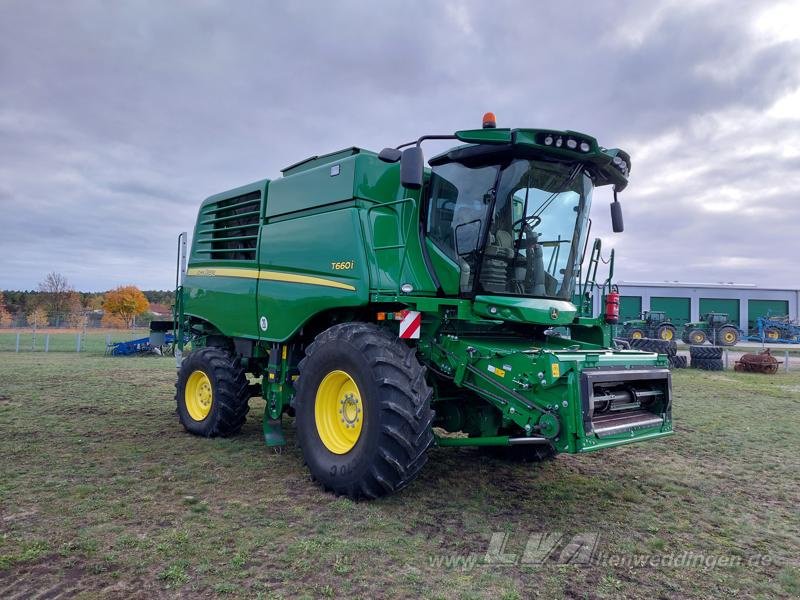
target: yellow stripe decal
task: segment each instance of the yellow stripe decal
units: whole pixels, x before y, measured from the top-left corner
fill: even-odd
[[[272,271],[260,271],[257,269],[235,268],[212,268],[195,267],[187,269],[187,275],[194,276],[201,276],[214,277],[219,276],[258,279],[294,283],[299,283],[356,291],[354,286],[336,281],[318,277],[294,274]]]

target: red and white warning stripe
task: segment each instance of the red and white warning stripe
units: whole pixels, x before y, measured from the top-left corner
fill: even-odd
[[[399,337],[403,339],[420,339],[421,319],[421,312],[417,311],[408,311],[404,318],[400,323],[399,330]]]

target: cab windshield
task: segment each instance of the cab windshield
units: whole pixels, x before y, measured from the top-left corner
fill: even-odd
[[[471,167],[458,163],[449,163],[433,168],[427,228],[429,237],[458,264],[461,270],[461,291],[465,293],[482,293],[572,299],[576,275],[584,246],[593,185],[581,164],[524,159],[516,159],[505,165]]]

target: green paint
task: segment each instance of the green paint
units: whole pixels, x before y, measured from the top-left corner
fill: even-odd
[[[620,322],[639,319],[642,312],[642,300],[641,296],[620,296]]]
[[[650,311],[663,311],[673,324],[681,325],[691,320],[691,302],[690,298],[680,297],[657,297],[653,296],[650,301]]]

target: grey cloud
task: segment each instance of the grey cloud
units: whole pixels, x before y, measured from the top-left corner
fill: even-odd
[[[0,287],[31,288],[48,270],[61,270],[81,289],[99,289],[133,281],[145,287],[171,287],[175,234],[192,226],[200,199],[215,192],[278,173],[279,169],[304,157],[355,144],[377,149],[426,134],[477,126],[484,110],[495,110],[502,125],[572,128],[596,135],[602,144],[630,149],[634,159],[633,180],[623,196],[629,230],[620,238],[609,235],[607,190],[597,190],[594,233],[618,244],[618,274],[625,279],[739,280],[800,285],[800,268],[785,259],[761,268],[723,266],[725,257],[754,255],[766,248],[799,249],[790,219],[797,221],[798,157],[767,150],[746,158],[730,151],[733,144],[745,149],[770,141],[777,149],[800,141],[800,123],[758,120],[780,96],[800,86],[800,43],[770,44],[751,35],[753,19],[767,4],[748,2],[684,3],[598,2],[567,6],[520,2],[358,3],[161,2],[115,3],[81,1],[57,5],[12,0],[0,6],[0,199],[5,234],[0,238]],[[750,211],[710,213],[697,206],[698,198],[723,185],[745,193]],[[701,125],[738,110],[746,114],[736,131],[710,136]],[[683,145],[637,162],[637,151],[662,136],[677,135]],[[698,176],[674,185],[666,181],[675,171],[701,166]]]

